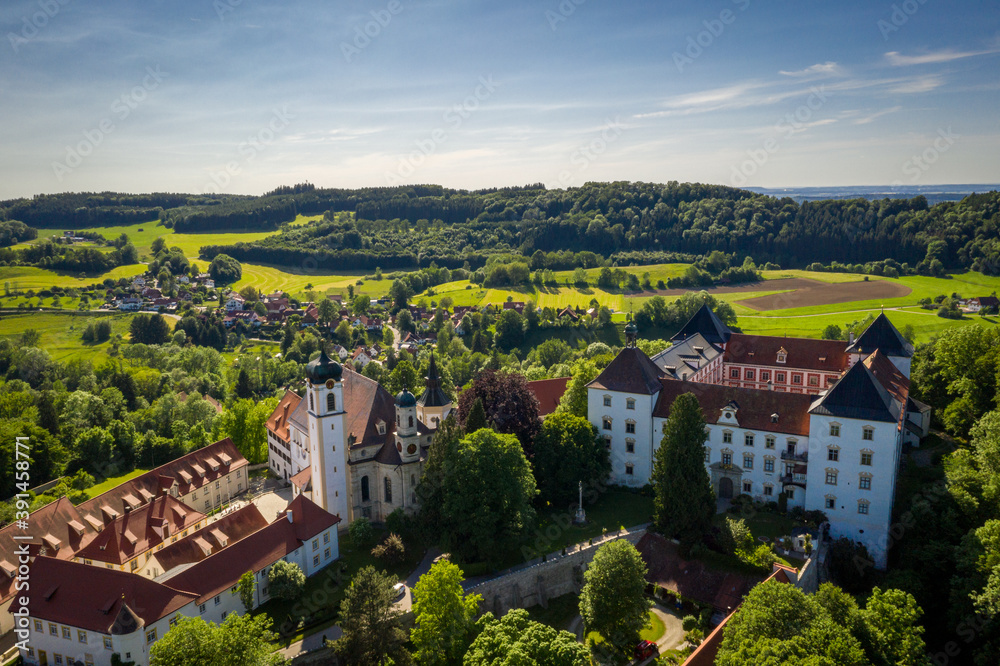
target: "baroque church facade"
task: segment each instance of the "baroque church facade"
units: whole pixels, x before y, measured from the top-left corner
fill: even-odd
[[[395,510],[414,511],[418,503],[416,490],[434,431],[454,406],[441,388],[435,360],[432,356],[423,394],[418,398],[405,389],[394,397],[381,385],[330,358],[324,351],[306,366],[305,396],[288,390],[267,422],[269,466],[279,477],[290,481],[295,495],[304,494],[325,510],[340,517],[343,530],[359,516],[380,523]]]
[[[706,305],[674,336],[671,347],[651,358],[635,346],[637,331],[633,322],[626,327],[627,346],[588,386],[588,418],[608,442],[612,460],[611,482],[638,488],[650,482],[654,456],[660,444],[673,401],[684,392],[696,396],[706,419],[705,465],[716,496],[728,500],[742,493],[761,501],[779,501],[793,507],[825,512],[832,538],[846,537],[864,544],[880,569],[885,567],[895,487],[903,443],[917,444],[929,429],[930,409],[909,396],[909,372],[913,349],[883,313],[854,341],[835,341],[747,335],[731,332]]]

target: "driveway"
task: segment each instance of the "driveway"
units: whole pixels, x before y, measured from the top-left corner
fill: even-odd
[[[665,624],[665,632],[657,642],[660,654],[668,650],[676,649],[685,644],[683,627],[681,617],[673,612],[655,603],[650,610]],[[582,618],[578,616],[570,623],[569,631],[574,634],[580,642],[584,642],[584,628]],[[639,663],[643,665],[654,664],[658,657],[652,657]]]

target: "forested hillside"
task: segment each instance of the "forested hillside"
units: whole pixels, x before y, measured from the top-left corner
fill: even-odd
[[[922,195],[908,200],[832,200],[802,203],[723,186],[671,182],[666,184],[616,182],[594,183],[565,190],[548,190],[542,185],[475,191],[452,190],[435,185],[356,189],[321,189],[308,184],[279,188],[260,197],[230,196],[83,194],[50,195],[0,203],[0,219],[19,220],[33,227],[73,227],[132,223],[158,217],[163,225],[185,232],[242,229],[275,229],[299,215],[325,214],[323,221],[303,227],[282,227],[282,233],[258,242],[202,247],[204,259],[223,252],[241,260],[300,266],[305,260],[322,267],[353,269],[414,268],[436,262],[441,266],[478,268],[494,253],[593,252],[612,262],[639,264],[675,260],[678,255],[697,256],[717,250],[795,268],[817,263],[861,264],[891,260],[897,271],[939,274],[948,269],[970,269],[996,275],[1000,268],[1000,193],[974,194],[959,202],[944,202],[930,207]]]

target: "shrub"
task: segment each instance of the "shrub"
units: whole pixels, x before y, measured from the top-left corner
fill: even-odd
[[[368,546],[374,540],[374,531],[368,519],[362,517],[355,520],[349,527],[349,534],[352,545],[358,548],[363,548]]]
[[[373,556],[389,565],[401,562],[405,554],[405,548],[402,539],[396,533],[390,533],[383,542],[375,547],[371,552]]]
[[[682,626],[685,632],[688,632],[699,627],[699,620],[695,617],[691,615],[685,615],[682,620]]]
[[[736,554],[741,552],[745,552],[749,553],[753,548],[753,537],[748,527],[743,519],[734,520],[733,518],[726,517],[725,521],[719,536],[719,544],[727,554]]]

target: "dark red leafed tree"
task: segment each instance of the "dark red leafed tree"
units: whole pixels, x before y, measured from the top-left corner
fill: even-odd
[[[480,373],[468,390],[462,392],[459,399],[459,423],[464,428],[471,409],[477,398],[481,400],[486,413],[488,423],[496,432],[515,435],[530,458],[534,438],[540,428],[539,402],[529,388],[525,376],[515,373],[506,373],[487,369]]]

